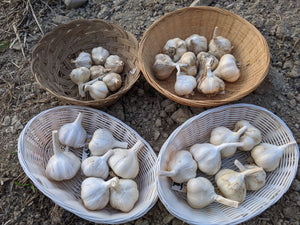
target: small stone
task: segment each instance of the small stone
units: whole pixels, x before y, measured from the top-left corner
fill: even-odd
[[[167,114],[163,109],[160,113],[160,117],[164,118],[167,117]]]
[[[166,120],[168,124],[169,126],[170,124],[170,126],[174,124],[174,122],[171,118],[167,118]]]
[[[295,107],[297,104],[295,99],[293,99],[289,101],[289,103],[291,107]]]
[[[164,10],[167,12],[171,12],[175,10],[175,4],[169,4],[165,6]]]
[[[297,95],[295,98],[295,99],[299,104],[300,102],[300,95]]]
[[[87,0],[63,0],[64,4],[65,2],[66,7],[70,9],[71,8],[78,8],[87,2]]]
[[[165,112],[170,113],[172,113],[176,111],[176,104],[174,103],[171,104],[165,107]]]
[[[10,124],[11,120],[9,116],[8,115],[6,116],[5,117],[1,125],[4,126],[8,126]]]
[[[167,138],[168,136],[169,135],[165,132],[163,132],[162,135],[163,138]]]
[[[290,99],[290,100],[294,98],[294,94],[292,92],[288,92],[287,94],[287,98]]]
[[[158,118],[155,122],[155,126],[157,127],[161,127],[162,126],[162,122],[160,118]]]
[[[293,78],[297,78],[300,77],[300,64],[296,64],[296,62],[293,68],[289,74],[289,76]]]
[[[173,103],[170,99],[165,99],[165,100],[161,102],[161,107],[164,108],[169,105]]]
[[[16,128],[15,130],[14,126],[10,126],[6,128],[5,131],[6,133],[10,133],[15,134],[16,132]]]
[[[155,141],[158,140],[158,139],[160,135],[160,134],[159,130],[155,130],[154,133],[154,139]]]
[[[283,213],[285,217],[290,218],[295,218],[297,216],[298,212],[297,208],[291,207],[287,207],[283,209]]]
[[[142,219],[138,219],[135,223],[135,225],[149,225],[149,221],[147,220]]]
[[[144,90],[140,88],[138,90],[138,94],[137,92],[138,96],[144,96]]]
[[[283,69],[288,69],[293,67],[293,65],[292,61],[286,61],[283,66]]]
[[[20,121],[17,121],[14,126],[16,130],[22,130],[24,127],[21,123]]]
[[[295,179],[292,186],[294,190],[298,192],[299,190],[300,192],[300,181],[296,179]]]
[[[171,118],[176,122],[180,124],[185,122],[190,116],[190,112],[187,110],[183,110],[185,109],[181,108],[179,109],[175,112],[172,114]]]
[[[170,214],[169,214],[163,218],[163,223],[166,224],[170,223],[174,218],[174,216]]]
[[[59,24],[63,24],[67,23],[71,21],[69,17],[64,16],[60,15],[56,15],[52,20],[54,23]]]
[[[22,45],[18,42],[16,42],[11,48],[15,50],[20,51],[22,49]]]

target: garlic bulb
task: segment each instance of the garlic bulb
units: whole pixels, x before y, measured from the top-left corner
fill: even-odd
[[[77,117],[75,121],[71,123],[64,124],[59,130],[59,140],[61,144],[71,147],[75,148],[79,148],[83,146],[87,137],[87,133],[83,127],[82,126],[82,122],[83,114],[80,112]]]
[[[255,169],[251,169],[241,172],[237,172],[233,170],[229,169],[223,169],[218,172],[215,177],[215,180],[217,185],[219,189],[225,197],[235,201],[242,202],[245,200],[246,196],[246,192],[245,177],[262,170],[262,168],[253,168]]]
[[[261,170],[251,174],[245,177],[245,181],[246,189],[249,190],[255,191],[260,189],[260,188],[264,186],[266,179],[266,173],[262,168]],[[254,165],[245,165],[241,164],[238,160],[235,160],[234,163],[237,166],[241,172],[249,170],[255,168],[259,168],[258,166]]]
[[[220,145],[217,146],[212,144],[207,143],[203,143],[201,144],[197,144],[193,145],[190,149],[190,151],[193,156],[193,157],[197,162],[199,170],[208,175],[212,175],[216,174],[219,170],[221,166],[221,156],[220,151],[225,148],[230,147],[236,147],[241,145],[241,143],[224,143]]]
[[[105,68],[107,69],[111,69],[111,72],[120,73],[122,72],[124,67],[124,63],[119,56],[115,55],[110,55],[106,60],[105,64]]]
[[[121,210],[123,212],[128,212],[132,210],[139,197],[139,193],[138,188],[136,182],[130,179],[116,179],[111,183],[110,194],[110,204],[113,208]]]
[[[213,129],[211,133],[210,139],[210,143],[215,145],[219,145],[223,143],[226,143],[239,142],[239,139],[242,134],[246,131],[247,127],[245,126],[241,128],[236,132],[234,132],[229,129],[225,127],[218,127]],[[231,147],[229,147],[222,149],[221,153],[221,157],[223,158],[230,157],[234,155],[237,149],[236,145]]]
[[[128,143],[126,142],[122,142],[118,141],[114,138],[112,134],[108,129],[104,128],[99,128],[94,132],[91,140],[89,143],[88,147],[91,152],[93,156],[97,156],[105,154],[107,151],[111,149],[120,147],[121,148],[126,148],[128,147]]]
[[[187,52],[186,44],[185,41],[184,41],[179,38],[176,38],[168,40],[163,48],[163,53],[168,55],[172,58],[174,62],[177,62],[185,52]]]
[[[68,180],[72,178],[76,175],[80,168],[80,164],[81,164],[79,159],[76,155],[71,152],[67,151],[61,151],[59,143],[58,135],[58,131],[54,130],[53,132],[52,130],[52,137],[54,154],[49,160],[47,164],[45,172],[47,177],[52,180],[53,180],[57,181]]]
[[[207,39],[203,36],[201,36],[197,34],[192,34],[194,35],[189,36],[185,41],[187,48],[187,50],[192,52],[197,55],[198,53],[203,51],[206,52],[207,50]]]
[[[100,178],[105,179],[107,178],[109,174],[109,170],[107,162],[108,158],[114,153],[112,152],[114,151],[110,150],[107,152],[102,156],[92,156],[87,158],[82,162],[81,167],[83,174],[88,177],[96,177]]]
[[[214,74],[218,77],[228,82],[234,82],[238,80],[240,76],[240,71],[237,66],[236,63],[236,61],[233,55],[229,54],[224,54],[220,59],[220,61],[217,68],[214,70]]]
[[[217,57],[217,58],[221,58],[223,55],[228,54],[230,53],[233,47],[231,46],[231,42],[227,39],[221,36],[217,36],[218,28],[219,27],[215,27],[214,33],[213,34],[213,38],[209,43],[209,53]]]
[[[195,54],[192,52],[187,52],[185,53],[184,53],[178,62],[180,66],[181,71],[187,75],[195,76],[197,73],[197,60]]]
[[[108,163],[110,167],[116,175],[120,176],[121,178],[130,179],[134,179],[137,175],[139,171],[139,161],[137,155],[138,150],[140,150],[144,145],[139,139],[132,148],[128,149],[124,149],[120,148],[114,149],[114,154],[109,158]]]
[[[92,49],[92,58],[95,64],[98,65],[104,65],[104,64],[106,60],[109,56],[109,51],[102,47],[97,47]]]
[[[103,66],[99,65],[95,65],[97,66],[93,66],[90,68],[90,72],[91,78],[89,79],[93,80],[109,72],[110,72],[111,69],[105,69]],[[85,82],[87,82],[86,80]]]
[[[196,87],[197,83],[195,77],[191,76],[181,72],[180,70],[180,66],[178,65],[176,65],[176,67],[178,71],[176,75],[176,80],[174,88],[175,89],[175,93],[180,96],[192,94],[195,87]]]
[[[100,178],[91,177],[84,179],[81,185],[81,198],[84,205],[87,209],[92,210],[98,210],[102,209],[108,204],[110,195],[109,189],[111,185],[114,181],[118,179],[116,177],[111,179],[107,181],[105,181]]]
[[[209,180],[203,177],[196,177],[198,178],[193,178],[188,181],[187,186],[187,201],[189,205],[193,208],[197,208],[198,209],[203,208],[215,201],[225,205],[237,208],[239,204],[237,201],[235,201],[228,199],[216,194],[213,186]]]
[[[205,52],[201,52],[197,55],[198,69],[198,73],[196,79],[198,80],[200,78],[203,73],[205,69],[206,64],[212,61],[211,68],[212,71],[216,68],[219,62],[219,60],[213,55],[209,53]]]
[[[251,125],[248,121],[242,120],[240,121],[239,121],[235,124],[234,131],[236,131],[240,129],[241,127],[246,126],[247,128],[247,129],[241,137],[240,136],[239,142],[243,142],[243,146],[239,147],[239,150],[248,151],[252,150],[254,146],[258,145],[262,140],[262,135],[259,129],[258,129],[252,125]]]
[[[89,81],[90,77],[90,70],[88,68],[84,67],[79,67],[77,68],[72,70],[71,74],[70,72],[70,77],[73,82],[77,84],[85,83],[85,82]]]
[[[297,143],[295,142],[291,142],[284,145],[279,146],[270,144],[268,143],[262,143],[254,147],[252,151],[251,150],[251,155],[254,160],[256,165],[263,168],[265,171],[269,172],[274,170],[279,166],[280,160],[282,157],[285,150],[289,147]]]
[[[91,56],[90,54],[85,52],[81,52],[78,57],[74,60],[71,60],[72,63],[75,63],[75,65],[78,69],[78,67],[83,67],[90,68],[92,65],[92,61]]]
[[[176,65],[172,60],[169,55],[163,54],[157,54],[155,57],[155,61],[153,65],[153,69],[155,73],[156,78],[160,80],[164,80],[166,79],[171,75],[174,70],[176,66]]]
[[[166,176],[171,177],[172,180],[177,183],[182,183],[186,182],[190,179],[196,177],[197,164],[195,160],[193,158],[190,152],[185,150],[179,150],[181,151],[176,151],[172,152],[170,158],[168,162],[167,169],[169,171],[160,171],[159,174],[161,176]]]
[[[119,74],[112,72],[104,76],[103,81],[106,85],[110,91],[115,91],[119,89],[121,87],[122,83],[122,79],[120,75],[121,74]]]
[[[106,85],[103,81],[97,81],[92,84],[88,84],[84,86],[84,91],[89,91],[90,96],[94,99],[97,100],[106,98],[109,93],[109,91]]]

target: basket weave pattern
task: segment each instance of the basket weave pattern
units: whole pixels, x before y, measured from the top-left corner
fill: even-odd
[[[101,111],[90,108],[78,106],[61,106],[45,111],[30,120],[20,135],[18,145],[18,155],[20,163],[27,176],[31,179],[37,188],[57,204],[69,211],[85,219],[98,223],[118,224],[137,219],[145,214],[155,204],[157,199],[156,180],[156,164],[157,158],[154,152],[147,142],[143,139],[132,129],[117,119]],[[52,130],[58,130],[63,124],[73,122],[76,118],[79,112],[83,112],[83,118],[82,125],[90,136],[97,128],[106,128],[110,130],[115,138],[120,141],[126,141],[131,148],[139,139],[144,143],[144,147],[138,151],[138,156],[140,167],[139,173],[135,180],[137,183],[139,191],[139,198],[133,209],[128,213],[124,213],[108,206],[102,210],[94,211],[90,211],[85,208],[80,198],[81,184],[84,177],[80,172],[71,180],[59,182],[51,181],[46,178],[45,169],[49,158],[53,155],[52,140],[51,134]],[[82,157],[82,149],[72,149],[70,150],[80,158]]]
[[[277,169],[267,174],[266,184],[262,188],[257,191],[247,191],[246,200],[237,208],[230,207],[217,203],[213,203],[202,209],[194,209],[190,207],[186,201],[186,194],[171,190],[171,178],[163,177],[158,177],[158,191],[160,199],[170,213],[182,220],[190,224],[237,224],[245,221],[259,214],[272,205],[288,190],[296,174],[299,157],[299,150],[297,145],[288,147],[284,154]],[[272,113],[258,106],[246,104],[235,104],[208,110],[188,120],[174,131],[161,148],[158,158],[158,170],[165,170],[167,165],[167,161],[172,151],[187,149],[194,144],[209,142],[210,134],[213,128],[224,126],[228,128],[233,129],[235,123],[240,120],[247,120],[261,131],[263,137],[262,142],[280,145],[295,141],[294,137],[289,129],[282,120]],[[229,158],[222,159],[222,164],[221,168],[229,168],[238,171],[233,163],[236,158],[244,164],[248,162],[250,156],[250,152],[237,151],[235,155]],[[198,171],[198,175],[206,177],[217,187],[214,180],[214,176],[207,176]]]
[[[139,77],[140,72],[137,63],[138,42],[134,36],[117,25],[111,23],[107,23],[101,20],[82,20],[73,21],[67,24],[59,25],[41,39],[33,51],[31,69],[39,85],[62,101],[72,104],[96,107],[103,107],[114,103],[124,94],[129,90]],[[94,100],[90,97],[81,98],[78,93],[77,85],[70,80],[69,75],[76,66],[70,62],[74,59],[83,51],[90,53],[93,48],[99,46],[103,47],[109,51],[111,55],[114,54],[120,56],[125,63],[124,69],[121,75],[123,83],[121,88],[116,92],[101,100]]]

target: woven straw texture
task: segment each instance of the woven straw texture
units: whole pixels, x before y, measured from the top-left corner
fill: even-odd
[[[34,49],[32,56],[32,62],[31,66],[32,72],[40,86],[55,96],[60,100],[68,103],[77,105],[90,106],[98,108],[110,105],[114,103],[129,90],[139,77],[140,73],[137,63],[138,42],[133,35],[125,31],[120,27],[114,24],[105,22],[101,20],[84,20],[83,19],[73,21],[67,24],[59,25],[41,39]],[[101,46],[105,48],[111,53],[120,56],[125,63],[124,69],[121,75],[123,82],[122,86],[118,91],[113,93],[104,99],[98,100],[94,100],[88,96],[84,98],[79,97],[77,85],[70,80],[69,75],[75,67],[70,61],[78,56],[80,52],[85,51],[91,53],[92,48]]]
[[[242,98],[257,88],[264,79],[268,72],[270,59],[269,49],[266,41],[259,31],[251,24],[242,18],[228,11],[214,7],[206,7],[191,7],[180,9],[165,15],[150,26],[144,34],[140,43],[139,54],[138,53],[140,67],[147,81],[158,91],[175,102],[194,107],[202,107],[217,106]],[[162,48],[168,40],[178,37],[184,40],[192,34],[199,34],[206,37],[208,41],[211,40],[215,26],[218,26],[218,35],[225,37],[230,40],[234,47],[232,53],[241,65],[240,71],[241,75],[238,81],[231,83],[226,82],[225,94],[219,94],[213,97],[209,97],[196,91],[194,95],[188,98],[180,97],[175,94],[174,87],[176,69],[173,75],[166,80],[162,81],[156,79],[152,67],[155,59],[155,55],[162,52]]]
[[[158,188],[159,198],[171,214],[190,224],[237,224],[248,220],[261,213],[276,202],[289,188],[295,176],[297,170],[299,157],[299,150],[297,144],[287,148],[283,156],[277,169],[267,174],[266,184],[262,188],[257,191],[247,191],[247,196],[245,201],[237,208],[228,207],[215,202],[202,209],[194,209],[190,207],[186,201],[186,194],[176,191],[170,190],[171,182],[170,178],[162,177],[158,177]],[[232,105],[224,106],[209,110],[191,118],[175,130],[170,136],[161,148],[158,158],[158,170],[166,170],[166,164],[171,152],[189,148],[192,144],[208,142],[212,129],[219,126],[224,126],[233,129],[235,123],[240,120],[247,120],[261,131],[263,136],[263,142],[279,145],[285,144],[295,140],[290,130],[282,120],[272,113],[263,108],[254,105],[244,104],[236,104]],[[233,157],[222,159],[222,168],[229,168],[238,171],[233,163],[236,158],[244,164],[250,156],[250,152],[245,152],[237,151]],[[213,184],[216,187],[214,176],[206,176],[198,171],[198,175],[207,177]]]
[[[39,114],[30,120],[23,130],[19,138],[18,147],[18,156],[21,165],[26,174],[40,191],[60,206],[84,219],[98,223],[118,224],[137,219],[150,210],[157,200],[156,178],[156,165],[157,157],[149,144],[132,129],[117,119],[101,111],[87,107],[77,106],[61,106],[45,111]],[[53,155],[51,131],[59,129],[65,123],[73,122],[76,118],[79,112],[83,112],[83,119],[82,124],[88,134],[92,134],[97,128],[105,128],[109,129],[117,140],[128,142],[131,148],[137,140],[141,140],[145,146],[138,151],[138,156],[140,167],[139,173],[135,180],[137,183],[139,191],[139,198],[134,207],[129,213],[124,213],[108,206],[102,210],[94,211],[89,211],[84,207],[80,198],[81,185],[83,178],[80,171],[72,180],[58,182],[54,182],[47,179],[45,175],[45,170],[48,160]],[[82,158],[82,150],[71,149],[78,157]]]

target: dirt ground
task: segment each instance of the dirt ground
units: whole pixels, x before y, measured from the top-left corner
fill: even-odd
[[[144,32],[152,23],[163,15],[174,10],[191,5],[192,0],[177,0],[173,1],[159,0],[117,0],[113,1],[105,0],[90,0],[79,9],[67,9],[61,0],[26,1],[16,0],[2,0],[0,4],[0,72],[0,164],[0,221],[2,225],[21,224],[93,224],[78,217],[58,206],[38,191],[24,173],[19,163],[17,155],[17,143],[20,132],[31,118],[44,110],[63,104],[39,87],[30,70],[30,62],[32,49],[43,35],[59,24],[80,18],[92,19],[98,18],[115,23],[132,33],[140,40]],[[300,49],[299,40],[300,36],[299,1],[278,0],[274,1],[262,0],[249,0],[245,1],[222,0],[218,1],[200,1],[205,4],[226,9],[239,15],[255,25],[267,40],[270,49],[271,59],[270,71],[264,82],[252,93],[237,102],[250,103],[264,107],[278,115],[291,129],[299,145],[300,141],[300,70],[299,59]],[[102,110],[120,119],[137,131],[141,136],[145,138],[157,153],[164,142],[174,129],[183,122],[181,115],[188,117],[195,115],[205,110],[183,106],[170,101],[153,89],[142,76],[132,89],[115,104]],[[275,204],[259,215],[243,224],[249,225],[254,224],[291,224],[295,225],[300,223],[300,170],[287,193]],[[128,224],[144,225],[153,224],[183,224],[183,222],[171,216],[159,201],[145,216]],[[10,46],[4,47],[7,42]]]

